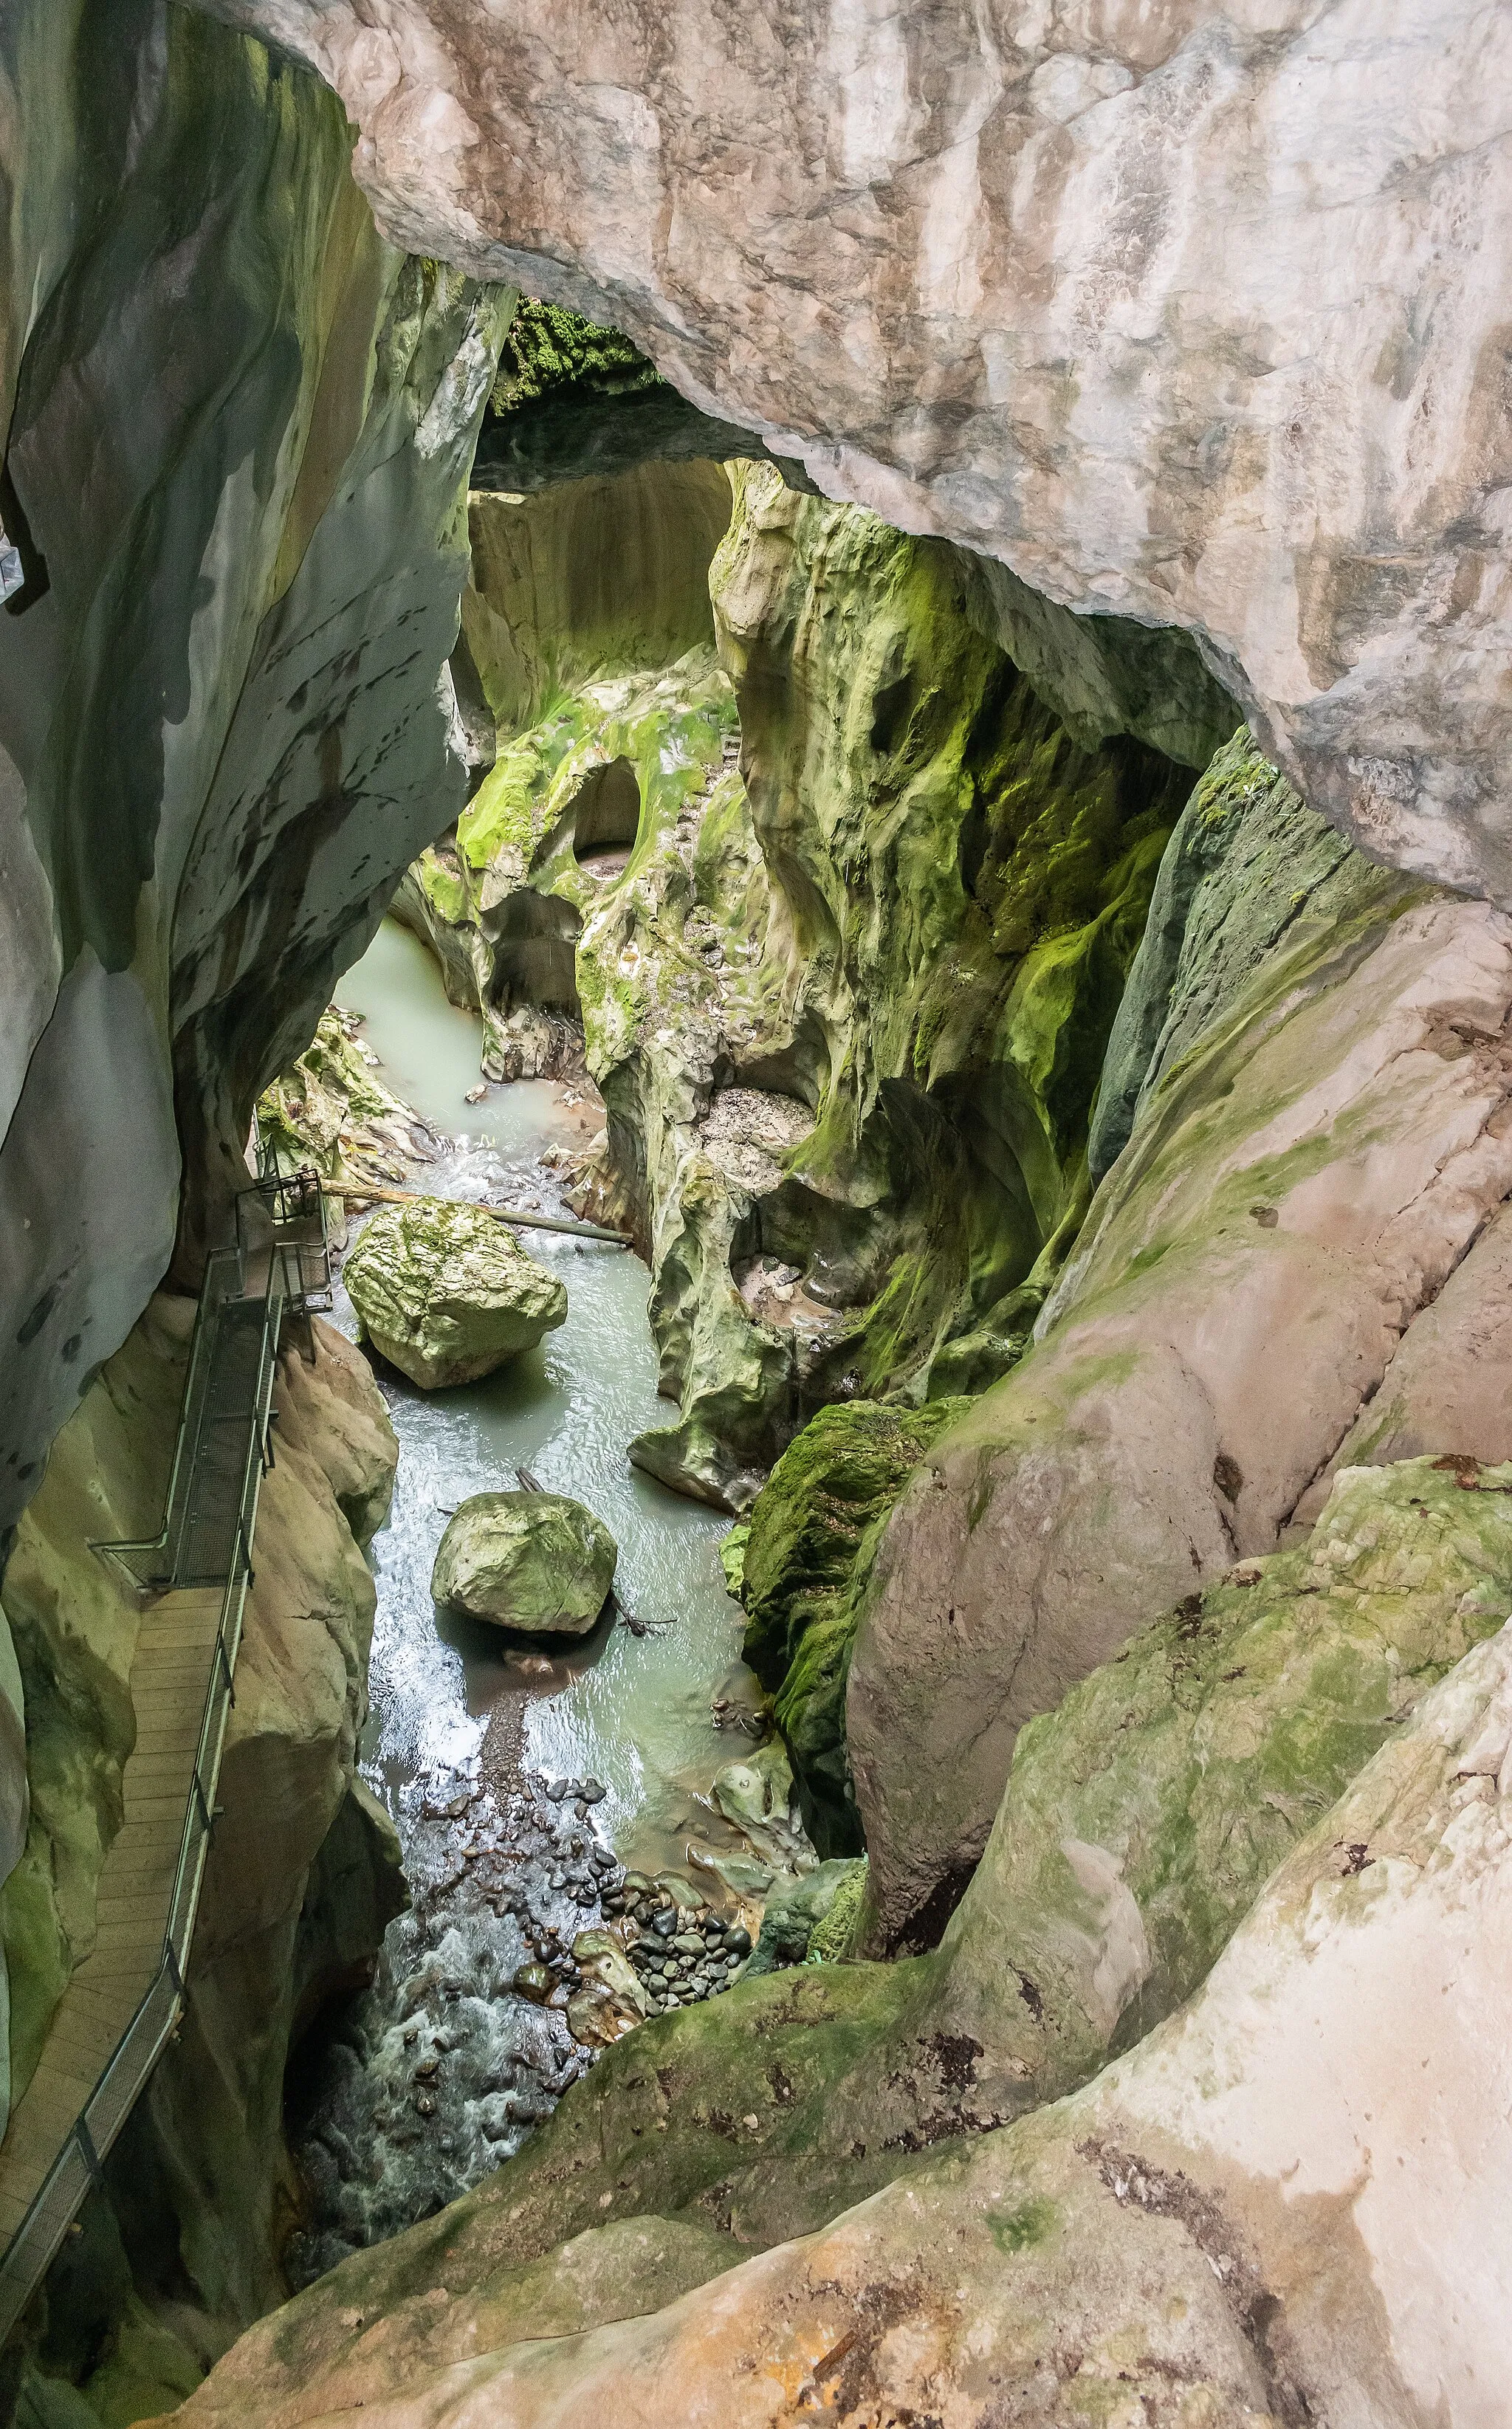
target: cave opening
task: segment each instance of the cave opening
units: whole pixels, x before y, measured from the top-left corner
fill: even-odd
[[[623,870],[635,845],[641,815],[641,793],[634,768],[623,755],[587,773],[572,805],[572,851],[577,863],[600,879],[617,875]]]

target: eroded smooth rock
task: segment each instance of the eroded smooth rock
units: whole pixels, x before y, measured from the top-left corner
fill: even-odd
[[[1078,741],[999,648],[979,567],[865,514],[794,494],[766,467],[737,473],[731,525],[709,566],[713,502],[649,466],[639,482],[598,485],[569,511],[550,493],[483,513],[469,628],[502,714],[524,719],[447,843],[423,854],[404,883],[403,913],[434,944],[452,992],[518,1021],[521,1002],[582,1012],[586,1059],[608,1106],[607,1138],[588,1182],[646,1243],[664,1392],[680,1402],[677,1421],[636,1437],[631,1458],[664,1482],[728,1509],[745,1508],[806,1412],[928,1381],[931,1395],[979,1387],[1019,1358],[1086,1198],[1083,1149],[1101,1051],[1187,777],[1148,748]],[[648,585],[638,621],[577,562],[595,515]],[[689,570],[700,555],[709,568],[723,668],[703,642],[665,662],[688,628]],[[565,636],[550,632],[558,594],[545,574],[553,535],[570,547]],[[576,672],[595,636],[609,663],[538,700],[543,664]]]
[[[648,2131],[666,2097],[720,2107],[700,2178],[756,2236],[752,2186],[781,2169],[823,2174],[806,2099],[856,2033],[869,1980],[917,1982],[928,1968],[805,1967],[640,2034],[612,2054],[506,2174],[429,2227],[348,2265],[292,2311],[251,2332],[183,2411],[193,2429],[345,2418],[342,2406],[382,2402],[396,2426],[466,2421],[480,2393],[507,2418],[583,2420],[605,2403],[651,2429],[669,2403],[757,2429],[783,2417],[794,2384],[844,2385],[863,2401],[983,2423],[1009,2406],[1060,2429],[1084,2429],[1090,2396],[1159,2415],[1174,2384],[1192,2415],[1227,2428],[1360,2415],[1384,2429],[1415,2429],[1426,2407],[1467,2426],[1487,2420],[1480,2390],[1499,2388],[1512,2267],[1502,2185],[1512,2153],[1502,2083],[1502,1985],[1512,1953],[1505,1778],[1512,1723],[1512,1631],[1504,1626],[1431,1689],[1280,1866],[1194,1998],[1084,2090],[1005,2129],[976,2130],[945,2153],[892,2160],[898,2181],[731,2271],[712,2257],[703,2292],[566,2345],[507,2344],[460,2369],[431,2322],[441,2271],[452,2305],[576,2223],[602,2190],[665,2209],[689,2198],[691,2134],[678,2188],[676,2133]],[[971,2064],[969,2039],[936,2033],[942,2085]],[[721,2107],[711,2067],[696,2091],[689,2056],[727,2057]],[[1060,2368],[1071,2335],[1078,2369]]]
[[[337,967],[360,950],[401,871],[464,800],[437,694],[467,568],[461,504],[509,301],[385,243],[353,183],[341,109],[314,77],[202,15],[128,11],[106,42],[123,75],[97,81],[75,64],[103,55],[93,0],[17,0],[1,150],[19,210],[0,247],[7,306],[0,366],[10,480],[28,537],[29,575],[0,676],[0,829],[8,996],[0,1066],[0,1330],[9,1347],[0,1429],[0,1523],[10,1526],[39,1481],[50,1440],[163,1278],[179,1230],[185,1284],[226,1232],[255,1091],[307,1044]]]
[[[276,35],[332,79],[361,133],[355,167],[385,224],[416,249],[508,278],[627,329],[689,397],[800,457],[822,488],[1001,558],[1035,590],[1081,610],[1182,627],[1259,710],[1275,753],[1306,797],[1383,857],[1512,901],[1511,747],[1501,684],[1510,611],[1503,538],[1504,244],[1512,194],[1504,95],[1512,77],[1512,23],[1472,0],[1404,0],[1387,15],[1290,0],[1217,9],[1207,0],[1079,9],[914,5],[886,12],[753,5],[734,27],[695,0],[634,0],[607,25],[591,0],[554,9],[548,40],[528,0],[402,0],[370,38],[348,0],[216,0],[224,14]],[[1106,717],[1093,624],[1051,646]],[[1121,688],[1159,707],[1175,688],[1156,653]]]
[[[345,1262],[342,1276],[367,1335],[385,1358],[425,1390],[476,1380],[531,1347],[567,1319],[567,1297],[564,1283],[519,1248],[509,1229],[480,1209],[456,1200],[426,1199],[400,1208],[381,1208],[367,1224]]]
[[[1323,869],[1316,914],[1305,887],[1257,963],[1240,955],[1236,994],[1222,986],[1145,1102],[1044,1314],[1032,1354],[938,1443],[901,1497],[879,1552],[849,1671],[847,1733],[880,1930],[897,1944],[930,1945],[987,1839],[1015,1732],[1144,1621],[1245,1554],[1268,1554],[1385,1374],[1401,1334],[1438,1291],[1512,1182],[1512,1148],[1501,1115],[1512,1066],[1504,1034],[1512,1002],[1512,929],[1504,914],[1420,889],[1352,854],[1346,867]],[[1286,889],[1290,871],[1281,856],[1255,879]],[[1261,787],[1254,814],[1269,820],[1274,804]]]
[[[614,1579],[618,1549],[609,1530],[583,1504],[556,1493],[521,1491],[473,1495],[460,1505],[445,1529],[433,1570],[431,1587],[436,1604],[525,1635],[583,1635],[598,1623]]]

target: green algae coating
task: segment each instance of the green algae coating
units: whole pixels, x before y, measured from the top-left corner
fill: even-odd
[[[1337,921],[1350,909],[1370,867],[1323,817],[1311,810],[1255,745],[1249,728],[1241,726],[1206,768],[1177,823],[1159,868],[1146,927],[1110,1033],[1088,1151],[1093,1173],[1100,1178],[1126,1144],[1143,1102],[1285,937]]]
[[[1046,2097],[1087,2076],[1109,2050],[1127,2047],[1197,1987],[1274,1867],[1324,1813],[1429,1687],[1507,1618],[1512,1603],[1512,1469],[1426,1459],[1341,1473],[1306,1545],[1238,1565],[1225,1579],[1152,1624],[1019,1735],[1007,1792],[984,1856],[936,1959],[969,2014],[1000,2007],[1004,1961],[1034,1984],[1046,2022],[1035,2034],[1035,2074]],[[1122,1983],[1114,2013],[1102,2013],[1087,1979],[1087,1957],[1111,1915],[1068,1857],[1067,1846],[1098,1851],[1138,1910],[1149,1955]]]
[[[830,1915],[836,1898],[846,1891],[853,1876],[864,1869],[857,1859],[831,1859],[807,1873],[774,1888],[766,1903],[757,1944],[745,1968],[748,1978],[804,1962],[814,1952],[814,1941]]]
[[[849,1865],[811,1935],[808,1952],[809,1962],[839,1962],[848,1956],[856,1942],[863,1923],[868,1866],[864,1857]]]
[[[789,1751],[806,1824],[822,1854],[859,1854],[861,1841],[845,1741],[845,1694],[858,1611],[855,1591],[878,1535],[910,1476],[939,1432],[965,1411],[965,1400],[932,1402],[917,1410],[857,1401],[822,1410],[784,1452],[750,1510],[739,1592],[747,1613],[744,1657],[775,1698],[774,1713]]]
[[[652,1252],[651,1320],[677,1422],[639,1437],[631,1456],[663,1480],[737,1512],[806,1417],[830,1401],[980,1390],[1016,1363],[1087,1202],[1086,1136],[1106,1041],[1142,931],[1163,845],[1191,784],[1186,772],[1126,735],[1082,748],[992,637],[971,561],[943,543],[900,535],[863,510],[797,497],[766,467],[733,473],[734,516],[708,575],[719,644],[656,668],[613,662],[534,691],[525,730],[501,734],[499,757],[447,846],[421,857],[406,896],[447,968],[505,1019],[517,1004],[577,1001],[589,1069],[608,1106],[607,1182]],[[584,868],[574,852],[575,803],[614,761],[633,774],[641,808],[626,867]],[[764,1090],[805,1109],[804,1132],[743,1167],[704,1140],[729,1088]],[[829,1318],[789,1325],[761,1295],[732,1288],[754,1246],[797,1269]],[[501,624],[522,577],[501,545],[481,572],[474,622]]]
[[[334,1004],[321,1015],[311,1046],[257,1099],[256,1118],[260,1141],[284,1173],[312,1163],[322,1178],[339,1181],[348,1171],[343,1150],[353,1132],[376,1129],[412,1139],[415,1116],[371,1073],[343,1015]]]
[[[370,1220],[344,1262],[343,1279],[367,1336],[385,1358],[423,1389],[473,1381],[533,1346],[566,1320],[568,1297],[562,1282],[518,1246],[507,1227],[481,1209],[455,1201],[421,1199],[401,1208],[383,1208]]]
[[[617,1561],[617,1546],[608,1528],[579,1501],[552,1493],[514,1491],[472,1495],[459,1506],[444,1531],[433,1569],[431,1590],[436,1605],[520,1633],[583,1635],[593,1629],[610,1592]]]

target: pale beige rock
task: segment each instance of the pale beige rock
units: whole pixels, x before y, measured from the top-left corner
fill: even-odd
[[[1512,2300],[1512,2228],[1504,2193],[1512,2148],[1504,2089],[1504,1983],[1512,1957],[1512,1632],[1504,1628],[1462,1661],[1282,1867],[1193,2001],[1079,2094],[920,2163],[823,2230],[719,2272],[716,2252],[702,2259],[707,2281],[659,2309],[562,2337],[552,2324],[488,2351],[479,2339],[481,2289],[447,2279],[456,2237],[436,2224],[432,2295],[416,2289],[379,2321],[350,2298],[376,2270],[366,2256],[237,2347],[177,2417],[201,2429],[664,2429],[667,2421],[765,2429],[818,2416],[852,2423],[925,2418],[960,2429],[1203,2424],[1203,2429],[1294,2429],[1325,2421],[1356,2429],[1499,2429],[1505,2417],[1505,2322]],[[444,2343],[442,2313],[458,2320],[462,2351]]]
[[[1041,1346],[938,1442],[907,1488],[883,1543],[851,1668],[846,1724],[882,1942],[929,1943],[984,1841],[1000,1798],[1015,1729],[1154,1614],[1240,1555],[1267,1552],[1382,1379],[1402,1330],[1438,1289],[1512,1183],[1512,1148],[1500,1115],[1512,1083],[1512,922],[1489,909],[1443,897],[1405,909],[1389,899],[1355,918],[1347,950],[1326,936],[1273,956],[1242,998],[1162,1083],[1095,1201],[1083,1242],[1044,1314]]]
[[[803,460],[824,489],[1000,557],[1035,588],[1073,606],[1185,626],[1252,699],[1275,754],[1309,798],[1383,856],[1506,901],[1512,893],[1512,752],[1501,686],[1512,604],[1506,553],[1505,263],[1512,226],[1512,16],[1471,0],[1317,7],[1309,0],[1122,0],[1074,10],[1028,0],[711,11],[700,0],[558,1],[550,13],[513,0],[209,0],[231,21],[273,35],[332,81],[360,131],[354,167],[386,229],[403,243],[571,304],[630,330],[686,394]]]
[[[1512,1209],[1504,1207],[1493,1215],[1435,1299],[1412,1319],[1391,1358],[1384,1377],[1323,1473],[1299,1502],[1294,1528],[1305,1528],[1322,1506],[1333,1475],[1340,1468],[1363,1463],[1381,1464],[1428,1454],[1472,1457],[1491,1463],[1512,1458]]]

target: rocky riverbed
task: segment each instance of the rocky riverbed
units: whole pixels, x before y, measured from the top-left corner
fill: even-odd
[[[379,1599],[362,1770],[398,1826],[412,1904],[388,1928],[372,1982],[312,2031],[289,2074],[288,2125],[304,2211],[285,2256],[292,2283],[307,2285],[345,2256],[437,2211],[512,2155],[600,2054],[643,2020],[719,1995],[744,1973],[767,1894],[814,1863],[755,1679],[737,1661],[741,1618],[723,1592],[717,1519],[630,1471],[623,1448],[654,1385],[654,1359],[631,1261],[612,1247],[534,1231],[522,1235],[567,1286],[567,1323],[482,1382],[431,1394],[378,1357],[376,1376],[402,1444],[393,1517],[373,1546]],[[413,938],[387,930],[348,984],[347,1038],[362,1067],[420,1096],[412,1136],[436,1144],[409,1184],[433,1196],[562,1212],[577,1149],[601,1115],[590,1086],[538,1082],[490,1086],[475,1111],[478,1024],[443,1002],[434,965]],[[614,1520],[623,1605],[572,1643],[525,1639],[431,1606],[432,1561],[455,1508],[481,1485],[509,1488],[538,1466]],[[344,1157],[364,1161],[365,1124],[325,1107]],[[567,1772],[558,1749],[583,1750],[595,1765]],[[357,1330],[337,1271],[337,1321]],[[353,1199],[349,1255],[366,1220]]]
[[[290,2138],[307,2197],[307,2218],[286,2254],[291,2282],[307,2285],[357,2247],[384,2239],[454,2199],[515,2152],[604,2046],[640,2019],[715,1996],[739,1979],[752,1945],[749,1929],[715,1908],[684,1878],[627,1874],[593,1820],[605,1793],[600,1782],[521,1776],[513,1788],[467,1772],[436,1775],[409,1791],[401,1826],[413,1904],[387,1932],[375,1982],[305,2057],[290,2099]],[[627,1951],[639,2001],[591,1995],[609,1950]]]

